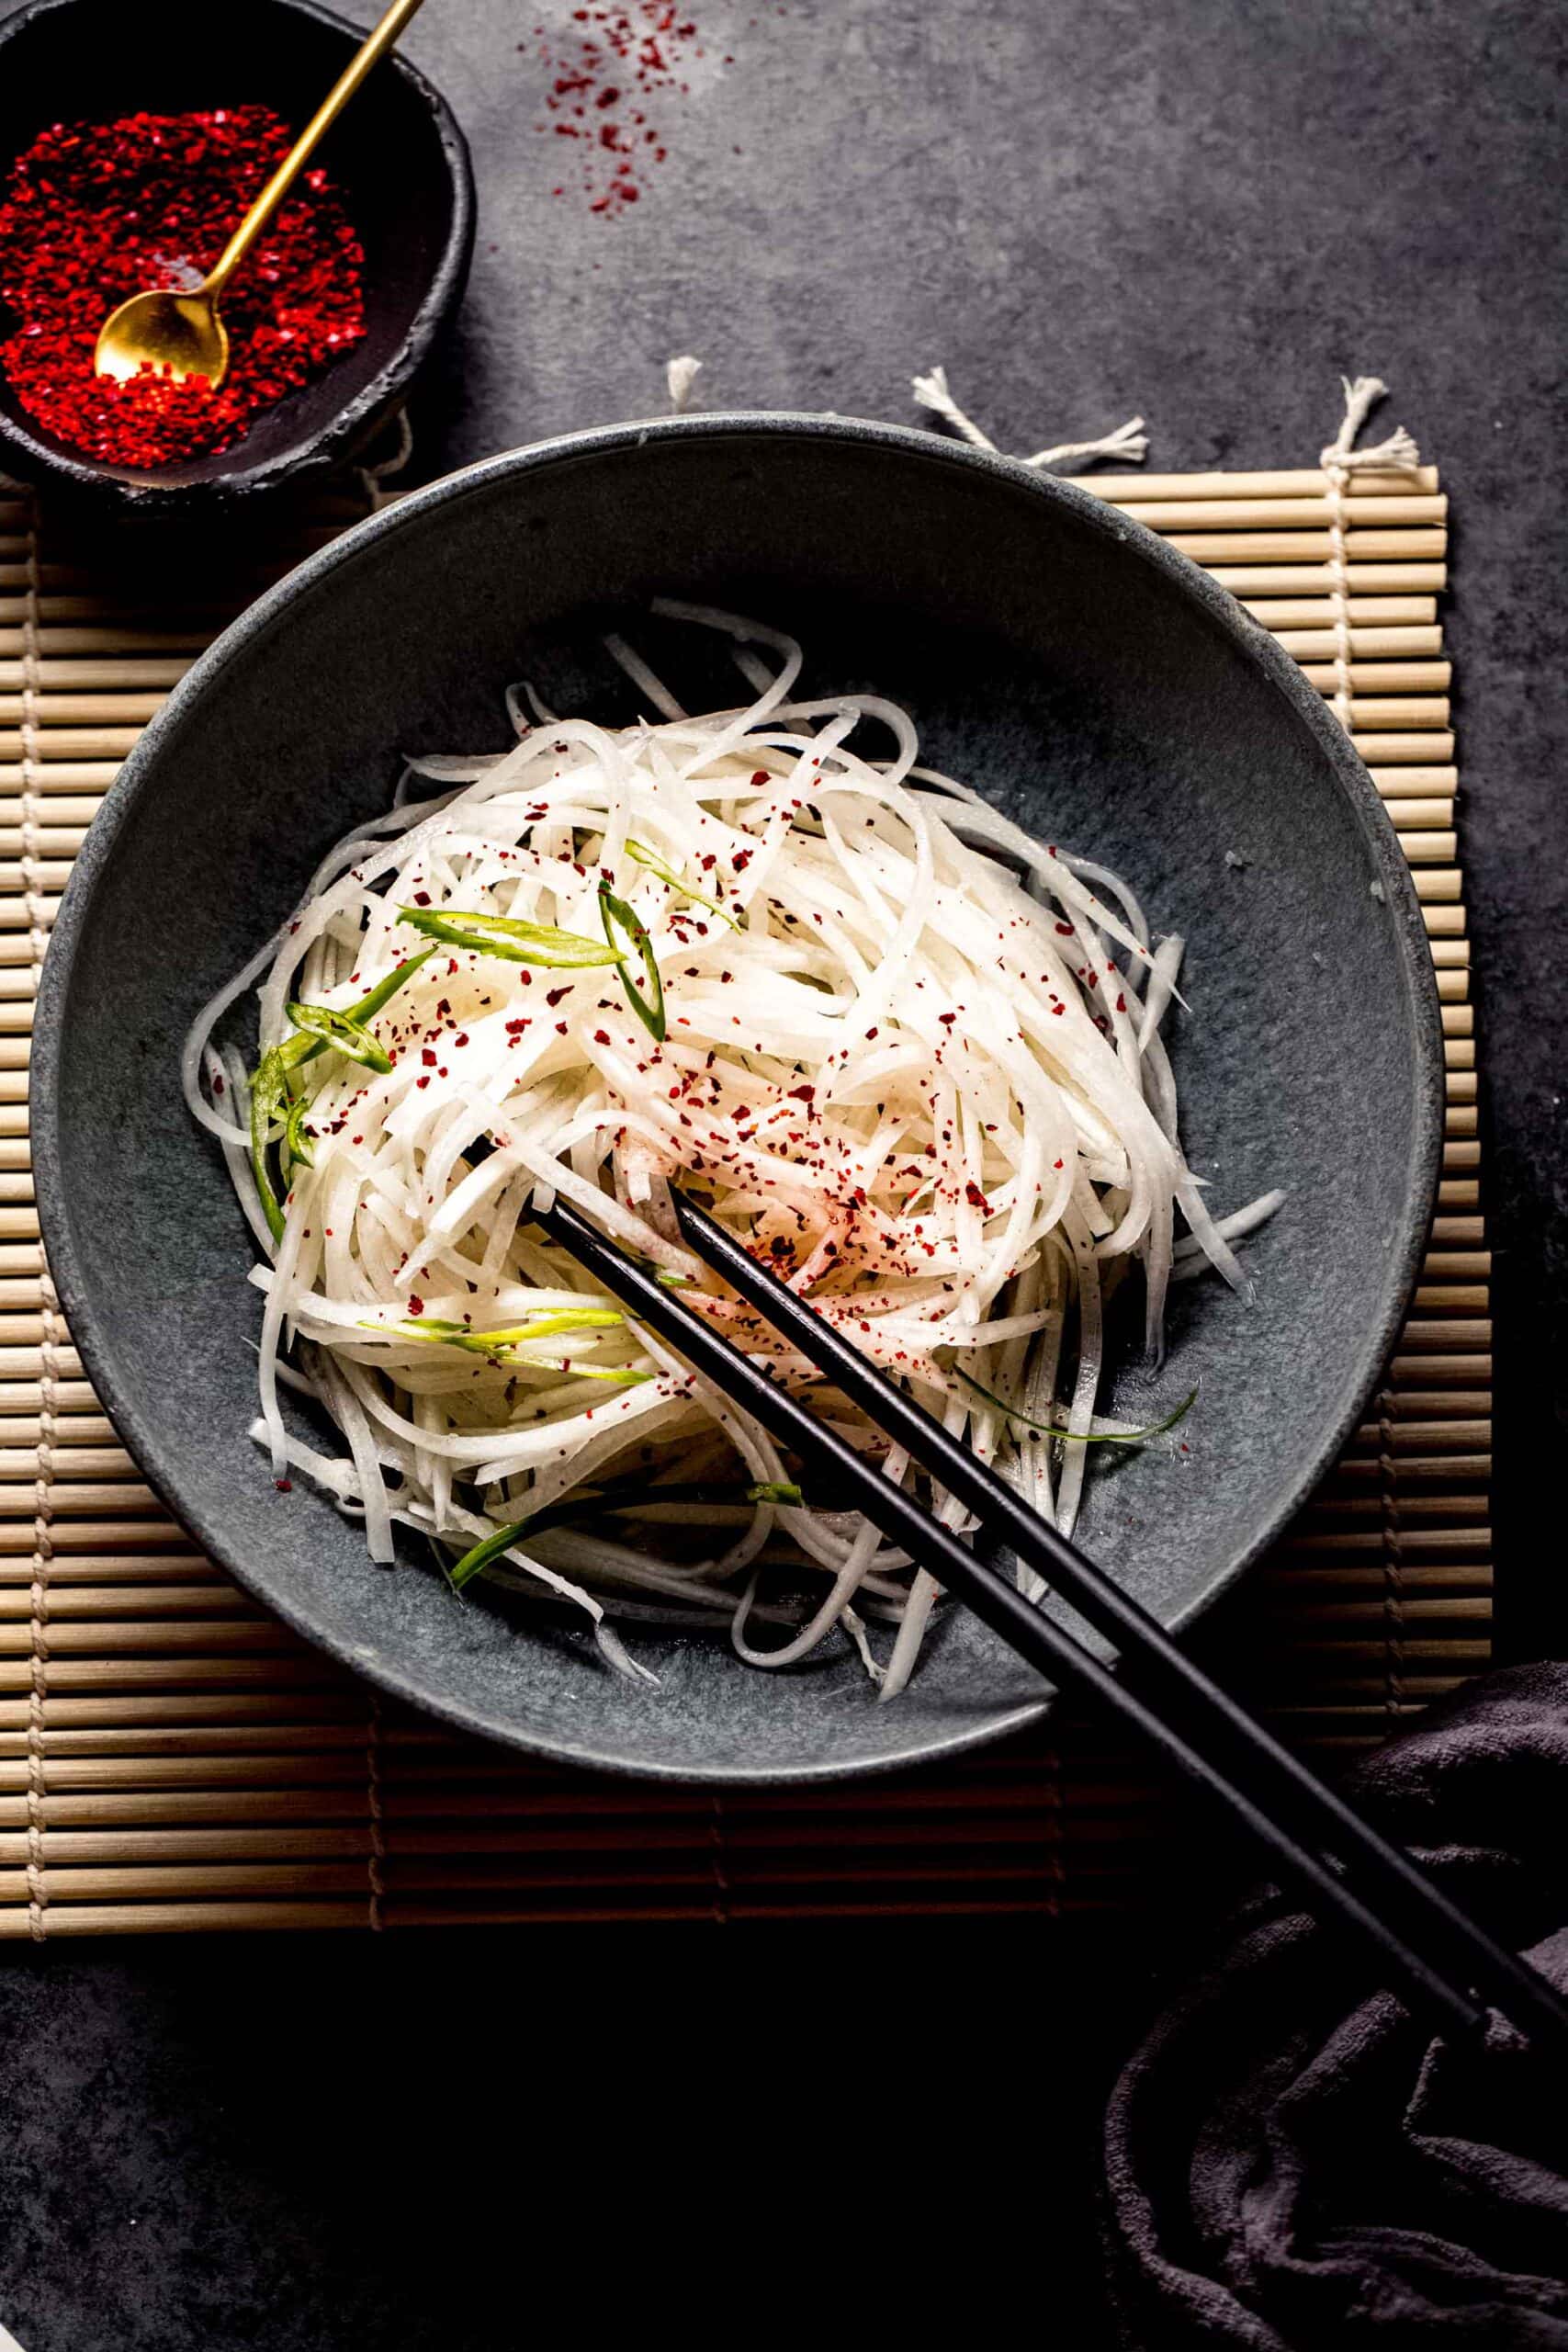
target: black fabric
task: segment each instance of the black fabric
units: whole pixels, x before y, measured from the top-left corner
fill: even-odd
[[[1158,2023],[1121,2076],[1107,2113],[1105,2188],[1111,2291],[1125,2344],[1151,2352],[1302,2352],[1452,2346],[1473,2352],[1568,2346],[1568,2087],[1496,2020],[1484,2048],[1464,2052],[1435,2042],[1340,1956],[1328,1937],[1270,1890],[1254,1898],[1232,1924],[1223,1952]],[[1359,1801],[1384,1831],[1421,1852],[1455,1898],[1568,1989],[1568,1665],[1540,1665],[1495,1674],[1382,1751],[1356,1776]]]

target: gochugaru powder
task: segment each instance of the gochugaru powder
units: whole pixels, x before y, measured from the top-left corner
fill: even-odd
[[[293,141],[289,127],[269,107],[254,105],[175,115],[135,114],[107,123],[53,124],[10,167],[0,219],[0,368],[34,425],[90,460],[154,469],[230,447],[259,413],[315,376],[365,334],[362,246],[325,172],[308,169],[266,226],[226,289],[221,310],[231,345],[231,367],[220,388],[148,374],[121,382],[94,373],[96,333],[115,306],[141,288],[190,289],[205,274]]]

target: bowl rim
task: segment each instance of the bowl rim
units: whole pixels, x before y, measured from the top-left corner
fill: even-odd
[[[1377,1309],[1348,1371],[1347,1405],[1322,1430],[1300,1471],[1281,1487],[1254,1537],[1210,1567],[1201,1586],[1162,1622],[1179,1633],[1235,1584],[1301,1509],[1357,1425],[1407,1313],[1428,1234],[1442,1160],[1445,1072],[1437,980],[1416,886],[1391,821],[1359,755],[1298,665],[1226,591],[1161,537],[1073,482],[1031,471],[1017,460],[913,428],[818,413],[729,411],[636,421],[560,435],[460,467],[354,526],[265,592],[200,655],[127,758],[79,852],[57,916],[35,1003],[31,1127],[36,1191],[46,1259],[61,1307],[93,1385],[152,1488],[220,1566],[295,1631],[382,1690],[454,1726],[530,1754],[630,1777],[714,1787],[810,1784],[903,1769],[955,1756],[1036,1723],[1055,1702],[1054,1690],[959,1730],[925,1735],[906,1751],[748,1768],[742,1759],[694,1767],[628,1758],[584,1741],[542,1736],[480,1706],[468,1706],[423,1685],[417,1663],[393,1668],[369,1664],[352,1641],[318,1627],[308,1611],[266,1590],[213,1518],[184,1508],[160,1471],[158,1430],[120,1389],[114,1357],[75,1253],[59,1128],[62,1045],[71,974],[97,882],[155,768],[163,740],[235,658],[287,615],[302,590],[315,588],[371,545],[496,481],[669,439],[825,438],[879,447],[984,477],[1064,508],[1156,571],[1205,614],[1264,675],[1315,740],[1368,843],[1395,938],[1412,1056],[1413,1125],[1399,1233],[1389,1250]]]
[[[299,488],[340,469],[373,435],[413,379],[465,285],[476,237],[477,200],[468,145],[450,105],[434,83],[400,48],[381,62],[400,73],[431,119],[452,199],[451,221],[428,286],[398,347],[381,368],[306,439],[248,467],[243,461],[243,441],[235,446],[233,466],[221,473],[181,482],[167,481],[157,469],[140,474],[96,462],[39,436],[27,421],[0,409],[0,454],[13,453],[33,481],[117,506],[125,514],[153,519],[195,515],[218,503],[244,502],[282,487]],[[338,32],[357,46],[367,30],[314,0],[265,0],[265,6]],[[32,0],[0,23],[0,60],[12,39],[52,17],[65,17],[81,0]]]

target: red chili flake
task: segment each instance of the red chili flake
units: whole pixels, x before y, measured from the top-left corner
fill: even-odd
[[[212,1079],[212,1091],[215,1096],[221,1096],[225,1091],[225,1082],[220,1073],[214,1073]]]
[[[750,782],[754,787],[765,786],[770,780],[769,771],[759,770],[752,773]],[[799,807],[798,801],[795,806]]]
[[[469,1039],[467,1033],[457,1033],[453,1039],[454,1047],[463,1047],[468,1046]]]
[[[609,1035],[603,1028],[596,1030],[593,1034],[594,1041],[604,1046],[609,1046],[611,1042]]]
[[[965,1184],[965,1198],[968,1203],[988,1216],[990,1213],[988,1201],[976,1182],[971,1180]]]
[[[1064,1014],[1066,1010],[1065,1002],[1057,1001],[1052,1005],[1051,1010],[1054,1015],[1059,1016]]]
[[[223,308],[232,360],[222,388],[144,376],[123,383],[96,376],[92,364],[97,330],[109,311],[137,289],[189,287],[216,261],[231,231],[291,143],[294,130],[266,106],[250,106],[181,115],[130,114],[105,123],[52,123],[11,166],[0,208],[0,309],[17,322],[0,345],[0,367],[22,407],[47,434],[100,462],[152,469],[231,447],[256,416],[318,374],[364,335],[363,251],[329,177],[311,172],[275,215],[236,277]]]
[[[286,1477],[275,1479],[275,1487],[277,1492],[285,1494],[291,1493],[293,1489],[292,1481]]]
[[[428,1068],[434,1068],[437,1063],[437,1055],[434,1049],[427,1047],[422,1049],[422,1064]]]
[[[1119,1012],[1125,1012],[1127,1009],[1124,993],[1119,993],[1115,1002],[1115,1010]]]
[[[412,895],[413,903],[422,907],[428,907],[431,903],[431,897],[428,892],[421,891],[414,891]]]
[[[570,990],[573,984],[568,983],[547,992],[546,1001],[552,1009],[560,1002]]]
[[[424,1309],[424,1302],[420,1296],[411,1294],[408,1303],[411,1316],[417,1317],[423,1316]]]
[[[1055,927],[1056,932],[1060,934],[1067,936],[1073,935],[1074,927],[1070,922],[1057,922]]]

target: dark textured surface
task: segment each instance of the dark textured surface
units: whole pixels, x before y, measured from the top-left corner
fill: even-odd
[[[1168,1321],[1168,1374],[1152,1401],[1199,1389],[1190,1443],[1092,1474],[1078,1530],[1084,1547],[1168,1623],[1194,1617],[1299,1508],[1359,1413],[1401,1323],[1425,1242],[1441,1141],[1442,1060],[1430,956],[1410,875],[1373,788],[1299,668],[1197,570],[1096,501],[996,458],[896,428],[692,418],[493,462],[412,496],[298,571],[223,636],[146,731],[75,864],[34,1013],[32,1157],[50,1264],[83,1363],[128,1446],[212,1556],[334,1655],[457,1724],[567,1759],[725,1781],[820,1776],[929,1758],[1030,1720],[1039,1683],[967,1611],[949,1611],[897,1707],[875,1707],[847,1640],[800,1673],[766,1679],[739,1666],[725,1639],[630,1628],[632,1653],[660,1678],[657,1694],[613,1672],[576,1624],[548,1629],[490,1602],[456,1604],[416,1541],[395,1577],[367,1560],[361,1530],[305,1478],[283,1499],[251,1439],[260,1306],[246,1280],[254,1254],[220,1151],[168,1102],[188,1023],[288,913],[331,844],[386,808],[407,753],[502,747],[508,679],[536,678],[552,707],[630,718],[636,707],[597,642],[608,624],[645,649],[687,707],[711,707],[711,647],[646,616],[652,592],[762,616],[807,641],[807,692],[831,695],[863,679],[914,714],[925,760],[974,784],[1038,839],[1066,843],[1132,877],[1155,927],[1191,940],[1171,1046],[1187,1148],[1222,1212],[1283,1181],[1288,1201],[1247,1257],[1259,1288],[1249,1308],[1215,1282],[1179,1294]],[[1153,1409],[1142,1363],[1107,1398],[1134,1419]],[[177,936],[146,922],[160,895],[183,908]]]
[[[1466,853],[1482,1022],[1488,1206],[1498,1252],[1500,1625],[1515,1656],[1561,1639],[1565,1595],[1540,1541],[1568,1409],[1568,1133],[1563,1112],[1562,717],[1568,516],[1562,494],[1563,27],[1555,7],[1454,0],[840,0],[697,13],[737,62],[668,116],[671,159],[637,211],[610,224],[551,197],[551,143],[533,133],[539,76],[513,49],[541,14],[536,0],[432,0],[408,41],[453,101],[477,153],[482,222],[458,353],[415,419],[424,471],[549,431],[658,409],[670,353],[705,353],[715,398],[908,417],[907,376],[936,360],[1010,447],[1088,435],[1145,410],[1159,466],[1309,462],[1335,424],[1338,371],[1380,371],[1457,498],[1456,589],[1447,619],[1459,666]],[[983,2044],[952,2065],[956,1939],[924,1931],[787,1952],[788,1985],[746,1953],[694,1961],[684,1938],[389,1942],[335,1957],[307,1942],[6,1956],[0,2058],[13,2114],[0,2314],[32,2352],[175,2352],[271,2342],[307,2351],[476,2352],[524,2341],[537,2310],[539,2246],[558,2253],[563,2199],[595,2224],[591,2254],[568,2233],[569,2291],[624,2277],[662,2311],[677,2264],[684,2310],[716,2205],[740,2210],[741,2284],[784,2319],[805,2276],[848,2267],[877,2322],[938,2315],[938,2292],[980,2244],[909,2162],[956,2097],[966,2146],[989,2128],[1041,2148],[1041,2176],[984,2185],[1049,2259],[1051,2297],[1095,2291],[1085,2199],[1102,2068],[1139,2025],[1126,1972],[1052,1973],[1032,1936],[1013,1938],[984,2011],[1027,2006],[1037,2066]],[[656,2256],[622,2230],[629,2192],[605,2171],[628,2132],[638,2175],[671,2218]],[[918,2025],[881,1987],[929,1975]],[[809,2170],[795,2148],[807,2103],[826,2119]],[[676,1970],[705,1986],[697,2005],[671,1996]],[[918,2119],[889,2085],[927,2088]],[[716,2074],[747,2097],[711,2104]],[[1104,2340],[1085,2315],[1073,2349]]]

